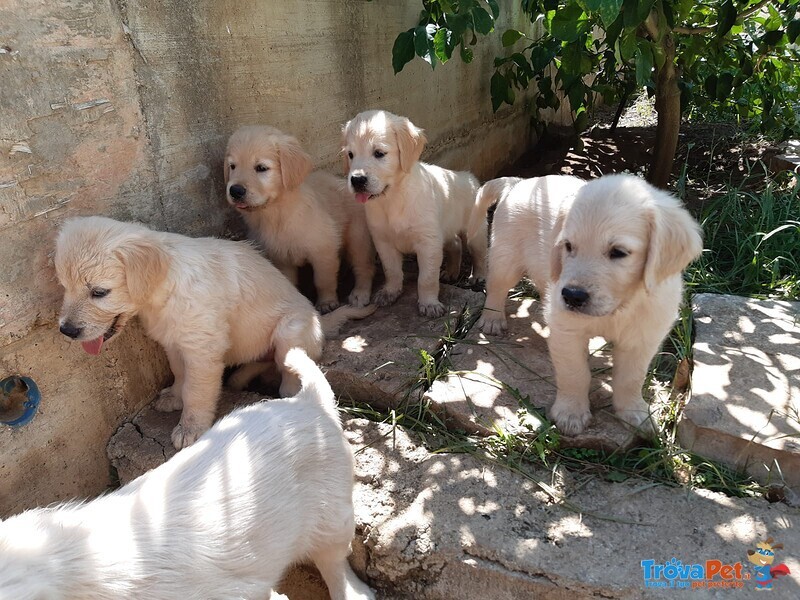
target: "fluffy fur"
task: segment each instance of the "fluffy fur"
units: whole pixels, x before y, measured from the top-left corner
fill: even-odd
[[[556,376],[557,396],[550,415],[560,430],[570,436],[582,432],[590,419],[589,392],[591,375],[587,358],[588,341],[598,335],[613,343],[613,404],[618,418],[634,426],[649,426],[649,409],[641,394],[648,365],[675,321],[682,294],[682,270],[703,250],[699,225],[674,197],[631,175],[610,175],[584,184],[572,177],[556,176],[521,181],[497,180],[486,184],[480,202],[486,207],[494,197],[500,199],[494,223],[486,309],[481,317],[484,331],[497,334],[506,322],[501,307],[508,289],[517,282],[520,264],[511,257],[524,256],[524,269],[544,295],[545,313],[549,329],[548,345]]]
[[[419,267],[418,290],[418,305],[421,315],[435,317],[444,315],[444,307],[439,301],[439,275],[446,249],[445,279],[453,281],[458,278],[461,262],[462,241],[473,209],[478,183],[473,174],[448,170],[418,161],[427,140],[422,131],[405,118],[383,111],[368,111],[359,114],[344,126],[344,153],[349,186],[358,201],[365,204],[368,226],[382,263],[386,279],[384,286],[373,296],[373,302],[382,306],[394,303],[401,293],[403,280],[402,254],[415,254]],[[485,227],[475,232],[468,244],[473,261],[473,278],[484,278],[487,239]]]
[[[352,455],[341,428],[333,394],[322,373],[301,349],[288,351],[284,364],[302,379],[302,389],[296,397],[260,403],[237,410],[221,420],[193,446],[120,489],[92,501],[31,510],[0,522],[0,600],[116,600],[123,598],[182,600],[197,598],[266,600],[290,564],[311,558],[318,567],[334,600],[364,600],[374,598],[372,591],[357,578],[346,561],[354,532]]]
[[[212,238],[191,238],[176,234],[153,231],[143,226],[99,217],[69,219],[58,234],[54,265],[65,294],[60,317],[60,331],[81,342],[88,353],[99,354],[102,344],[116,336],[130,319],[138,315],[148,334],[164,346],[176,382],[161,392],[155,408],[164,411],[183,409],[180,421],[171,434],[176,449],[188,446],[213,424],[224,366],[273,359],[281,374],[281,395],[292,395],[300,388],[296,375],[284,369],[285,354],[293,347],[303,348],[315,361],[321,356],[325,329],[333,329],[348,317],[359,318],[372,313],[375,307],[343,307],[321,318],[312,305],[281,273],[248,244]]]
[[[362,306],[369,304],[375,267],[374,251],[366,222],[364,207],[353,202],[343,178],[319,171],[311,173],[312,161],[295,138],[269,126],[247,126],[239,129],[231,137],[227,146],[224,170],[228,202],[242,215],[253,237],[262,244],[268,257],[292,282],[297,283],[297,268],[309,262],[313,267],[318,309],[325,313],[338,307],[337,286],[341,252],[345,251],[353,268],[356,284],[349,298],[351,305]]]

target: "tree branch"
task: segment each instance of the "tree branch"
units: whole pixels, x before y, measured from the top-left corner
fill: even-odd
[[[693,35],[702,35],[716,31],[716,24],[712,26],[696,27],[674,27],[673,32],[678,34]],[[747,10],[746,10],[736,16],[736,21],[743,19],[757,12],[766,5],[770,3],[771,0],[763,0]]]

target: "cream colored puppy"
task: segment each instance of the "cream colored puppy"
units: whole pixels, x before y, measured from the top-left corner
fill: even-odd
[[[297,268],[309,262],[313,267],[318,309],[324,313],[338,307],[337,288],[341,251],[345,252],[353,268],[356,284],[349,298],[351,305],[362,306],[369,304],[375,267],[374,251],[365,218],[364,207],[353,202],[343,179],[321,171],[311,173],[312,161],[295,138],[269,126],[247,126],[239,129],[231,137],[227,146],[224,170],[228,202],[242,214],[252,236],[262,244],[268,257],[293,283],[297,284]]]
[[[59,331],[80,343],[89,354],[99,354],[104,343],[116,336],[133,316],[138,315],[148,334],[165,348],[175,380],[173,385],[163,390],[155,407],[163,411],[183,410],[180,421],[171,434],[177,449],[190,445],[213,424],[225,366],[273,359],[281,374],[281,394],[287,396],[299,390],[299,379],[284,367],[286,353],[293,347],[303,348],[315,361],[321,356],[325,330],[334,331],[346,318],[360,318],[374,312],[374,305],[362,308],[343,307],[321,318],[312,305],[281,273],[248,244],[212,238],[191,238],[176,234],[153,231],[143,226],[100,217],[85,217],[66,221],[56,240],[55,264],[57,276],[64,289]],[[246,375],[256,375],[251,368]]]
[[[491,185],[507,189],[499,207],[500,221],[495,221],[493,239],[498,242],[501,256],[510,256],[519,236],[526,235],[523,245],[527,258],[526,269],[544,296],[545,314],[549,329],[548,345],[556,376],[557,396],[550,414],[559,429],[570,436],[582,432],[590,419],[589,393],[591,376],[587,355],[588,341],[597,335],[613,343],[613,405],[618,418],[634,426],[648,425],[649,409],[641,394],[648,365],[675,321],[682,296],[682,270],[703,250],[699,225],[674,197],[631,175],[610,175],[584,184],[571,177],[550,177]],[[489,278],[496,292],[513,279],[503,260],[491,260]],[[503,216],[514,212],[502,204],[513,204],[531,213],[521,219],[529,228],[517,228],[519,220],[511,219],[511,225]],[[501,329],[495,305],[491,314],[483,313],[484,330],[494,333]],[[500,275],[494,276],[491,268],[500,266]]]
[[[342,432],[333,394],[321,371],[301,349],[293,349],[285,356],[285,365],[302,380],[302,389],[296,397],[259,403],[233,411],[207,432],[192,446],[124,487],[92,501],[31,510],[0,522],[0,600],[115,600],[126,598],[169,600],[212,599],[223,600],[267,600],[290,564],[310,558],[318,567],[333,600],[369,600],[375,595],[353,572],[347,561],[354,532],[352,452]]]
[[[488,268],[485,303],[478,325],[485,334],[499,335],[507,329],[505,307],[509,289],[517,285],[523,275],[528,275],[542,296],[548,288],[550,251],[554,241],[554,225],[562,205],[568,204],[585,182],[575,177],[554,175],[540,178],[524,179],[509,177],[491,180],[484,184],[477,195],[476,206],[469,228],[469,235],[479,231],[484,225],[488,208],[497,202],[493,218],[491,242],[488,257]]]
[[[383,111],[367,111],[359,114],[344,126],[344,151],[347,164],[349,186],[358,202],[365,205],[368,226],[382,263],[386,279],[384,286],[372,298],[380,307],[394,303],[401,293],[403,281],[402,254],[415,254],[419,267],[418,290],[418,308],[423,316],[437,317],[444,314],[444,307],[439,301],[439,278],[446,247],[448,253],[444,273],[446,279],[456,280],[460,271],[462,241],[473,209],[478,183],[474,176],[466,172],[456,172],[418,161],[427,140],[422,131],[405,118]],[[473,260],[473,278],[484,278],[487,239],[485,227],[474,234],[468,244]]]

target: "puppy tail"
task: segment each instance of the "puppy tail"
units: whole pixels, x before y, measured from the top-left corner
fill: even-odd
[[[474,237],[487,215],[488,209],[497,202],[507,191],[523,179],[516,177],[504,177],[491,180],[487,182],[479,189],[472,212],[467,230],[467,238],[470,239]]]
[[[347,320],[354,319],[362,319],[374,313],[377,307],[374,303],[363,307],[343,306],[325,315],[321,315],[320,320],[325,337],[336,335],[341,327]]]
[[[300,378],[302,388],[299,395],[307,395],[316,399],[327,408],[335,409],[335,399],[331,386],[318,366],[307,354],[303,348],[293,347],[287,353],[283,364]]]

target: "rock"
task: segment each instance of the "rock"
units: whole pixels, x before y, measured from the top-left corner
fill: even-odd
[[[350,400],[357,404],[367,404],[382,410],[394,408],[407,399],[407,393],[418,380],[420,363],[419,350],[423,349],[430,353],[434,352],[441,337],[453,326],[465,305],[474,312],[482,306],[484,298],[483,294],[448,285],[441,285],[440,299],[447,309],[446,315],[435,320],[418,315],[416,285],[413,281],[408,283],[397,303],[387,308],[380,309],[368,319],[350,322],[342,328],[342,334],[327,341],[321,364],[337,396],[344,400]]]
[[[539,301],[528,298],[507,300],[508,332],[502,336],[486,336],[474,328],[466,340],[458,344],[450,356],[451,370],[447,376],[436,381],[424,396],[439,413],[457,428],[473,434],[490,435],[496,427],[508,432],[516,432],[527,427],[537,428],[542,419],[524,409],[526,404],[541,409],[548,409],[555,400],[556,387],[553,368],[549,356],[546,339],[548,334]],[[590,360],[595,376],[590,397],[594,418],[585,432],[578,436],[562,438],[564,447],[581,447],[610,451],[629,447],[636,437],[634,432],[614,417],[611,405],[610,370],[610,352],[605,350],[605,342],[599,337],[590,344]]]
[[[777,556],[794,574],[800,571],[795,548],[800,547],[796,509],[762,500],[733,498],[709,491],[674,488],[632,478],[621,484],[569,476],[556,483],[547,469],[532,469],[527,478],[493,462],[462,454],[431,454],[410,434],[400,428],[356,419],[346,422],[346,434],[356,450],[356,529],[366,551],[364,568],[371,581],[385,592],[384,598],[412,598],[416,600],[515,600],[525,598],[659,598],[658,590],[645,589],[642,560],[663,564],[675,557],[686,565],[720,559],[725,564],[743,563],[743,573],[748,573],[747,550],[770,535],[787,547]],[[795,575],[777,580],[771,598],[797,598],[800,591]],[[731,590],[694,589],[693,598],[727,597]],[[744,579],[740,583],[750,591],[755,584]],[[667,590],[663,597],[674,597],[675,590]]]
[[[744,471],[764,483],[784,482],[796,490],[800,489],[800,326],[800,303],[760,300],[726,295],[698,294],[693,299],[696,338],[693,348],[694,367],[691,398],[684,409],[678,427],[678,434],[681,444],[695,453]]]

